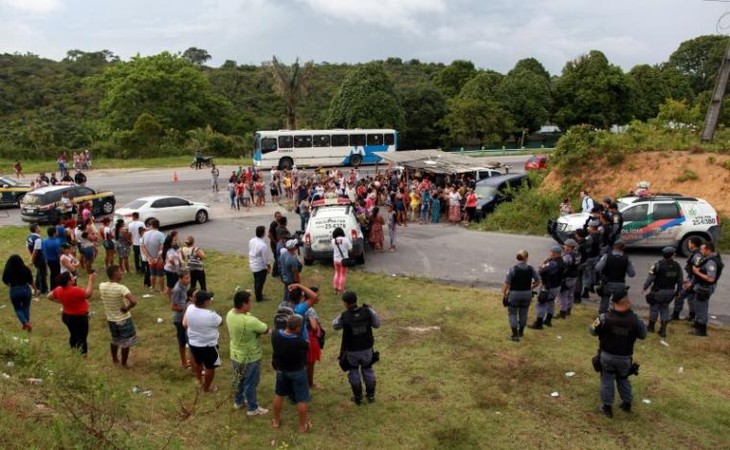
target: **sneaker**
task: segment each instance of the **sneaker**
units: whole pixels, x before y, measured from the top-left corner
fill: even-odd
[[[235,402],[234,401],[233,406],[235,410],[239,410],[245,406],[244,404],[240,404]]]
[[[252,411],[247,411],[247,415],[250,416],[266,415],[269,411],[268,409],[263,408],[259,406],[258,408]]]

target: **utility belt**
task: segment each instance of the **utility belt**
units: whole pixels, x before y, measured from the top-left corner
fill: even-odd
[[[625,376],[617,376],[616,379],[626,379],[630,376],[634,375],[639,376],[640,363],[634,362],[633,357],[630,358],[631,364],[630,368],[628,372]],[[595,371],[599,373],[603,371],[603,369],[600,358],[601,352],[600,348],[599,348],[596,355],[592,359],[592,364]],[[606,371],[606,373],[612,374],[616,374],[616,371]]]

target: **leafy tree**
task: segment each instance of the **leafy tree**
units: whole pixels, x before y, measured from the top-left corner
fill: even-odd
[[[563,69],[561,77],[555,81],[554,87],[556,107],[555,121],[563,130],[574,124],[587,124],[608,129],[611,125],[628,122],[630,115],[630,105],[631,89],[630,78],[618,67],[610,64],[602,52],[594,50],[587,54],[567,63]]]
[[[453,97],[457,95],[468,81],[478,73],[471,61],[461,60],[454,60],[451,64],[435,74],[433,77],[433,83],[448,97]]]
[[[444,131],[441,122],[447,112],[446,101],[442,93],[431,84],[421,84],[416,86],[404,89],[402,95],[402,102],[405,118],[405,126],[401,134],[400,149],[421,149],[438,147]]]
[[[312,61],[305,63],[303,67],[300,67],[298,58],[291,66],[287,66],[282,63],[274,56],[272,59],[271,68],[273,79],[273,84],[275,92],[282,98],[286,106],[286,124],[288,129],[293,130],[297,130],[297,122],[296,109],[299,101],[307,96],[309,82],[312,76],[314,66]]]
[[[525,63],[518,63],[503,79],[497,89],[497,96],[513,117],[515,128],[514,133],[516,137],[524,132],[531,133],[538,130],[543,125],[547,123],[550,116],[552,100],[549,76],[544,69],[540,70],[541,65],[538,67],[524,59]],[[536,60],[531,60],[538,64]]]
[[[206,50],[195,47],[190,47],[183,52],[182,57],[187,60],[191,63],[198,66],[202,66],[213,57]]]
[[[704,35],[681,43],[679,47],[670,55],[669,64],[683,74],[689,77],[690,83],[695,94],[714,88],[715,78],[719,70],[726,49],[730,41],[727,36],[711,35]]]
[[[456,98],[448,102],[449,113],[444,117],[443,124],[448,130],[449,145],[491,146],[500,144],[506,131],[511,130],[514,126],[510,114],[504,109],[502,104],[495,100],[481,100],[466,98]]]
[[[518,61],[512,71],[516,72],[524,70],[528,71],[540,76],[549,81],[550,79],[550,74],[538,60],[534,58],[526,58]]]
[[[659,112],[659,107],[668,99],[682,99],[691,100],[694,96],[687,77],[682,75],[672,66],[650,66],[645,64],[633,67],[629,72],[632,82],[632,90],[634,94],[631,99],[631,108],[634,118],[641,120],[646,120],[656,117]]]
[[[494,71],[488,70],[479,72],[465,83],[458,95],[459,98],[479,100],[495,100],[498,94],[497,90],[504,77],[504,75]]]
[[[663,123],[672,123],[675,127],[692,126],[699,127],[702,123],[702,116],[698,106],[692,107],[686,99],[678,100],[668,99],[664,104],[660,105],[657,120]]]
[[[404,122],[404,111],[396,94],[391,80],[379,63],[369,63],[353,70],[345,77],[340,88],[332,100],[326,124],[327,128],[372,128],[391,127],[399,130],[403,128]]]

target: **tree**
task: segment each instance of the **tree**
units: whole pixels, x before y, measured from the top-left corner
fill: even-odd
[[[632,82],[632,89],[631,108],[634,118],[643,121],[656,117],[659,112],[659,107],[669,99],[685,99],[691,101],[694,96],[687,77],[679,73],[674,67],[669,65],[661,66],[652,66],[644,64],[635,66],[629,72]]]
[[[567,63],[563,69],[562,74],[556,81],[554,87],[556,107],[555,121],[562,129],[566,129],[572,125],[581,124],[587,124],[604,128],[608,128],[615,124],[626,123],[630,118],[630,105],[631,89],[630,78],[618,67],[610,64],[602,52],[594,50],[587,54]]]
[[[379,63],[370,63],[352,70],[344,79],[338,91],[332,100],[326,124],[328,128],[388,128],[402,129],[405,122],[403,109],[396,94],[392,81]]]
[[[534,58],[526,58],[518,61],[512,71],[520,71],[525,70],[533,73],[540,76],[549,81],[550,79],[550,74],[538,60]]]
[[[400,149],[414,149],[435,148],[439,146],[441,138],[444,132],[441,122],[447,112],[446,101],[442,93],[431,84],[422,84],[406,89],[402,93],[402,103],[405,120],[405,126],[401,134]]]
[[[677,50],[670,55],[668,64],[689,78],[694,93],[698,94],[703,91],[713,89],[716,76],[718,72],[729,41],[728,36],[710,35],[704,35],[681,43]]]
[[[449,113],[445,116],[443,123],[449,132],[449,144],[454,145],[465,145],[492,146],[501,144],[505,134],[514,127],[510,114],[506,111],[500,103],[494,100],[481,100],[466,98],[456,98],[448,102]]]
[[[433,78],[433,83],[448,97],[453,97],[457,95],[468,81],[478,73],[471,61],[461,60],[454,60],[451,64],[435,74]]]
[[[309,82],[313,73],[313,62],[307,62],[301,68],[298,57],[291,66],[287,66],[282,63],[274,56],[272,59],[271,67],[274,91],[281,97],[286,106],[286,121],[287,129],[293,130],[297,130],[297,118],[296,111],[298,103],[307,96]]]
[[[198,66],[203,66],[206,62],[212,58],[210,54],[206,50],[195,47],[191,47],[183,52],[182,57],[187,60],[191,63]]]
[[[516,139],[524,133],[529,134],[540,129],[541,126],[547,123],[550,116],[551,105],[552,101],[549,76],[546,71],[533,70],[526,64],[518,64],[503,79],[497,89],[497,97],[511,114],[514,120],[515,129],[514,133]]]
[[[495,100],[497,97],[497,89],[505,76],[495,71],[487,70],[479,72],[465,83],[458,94],[459,99],[460,98],[489,101],[487,100]]]

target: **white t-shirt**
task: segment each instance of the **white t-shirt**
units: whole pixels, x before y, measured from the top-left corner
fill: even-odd
[[[132,237],[132,246],[139,246],[141,237],[139,232],[140,228],[144,228],[144,223],[138,220],[136,221],[132,221],[127,227]]]
[[[196,307],[193,303],[186,309],[185,316],[188,325],[187,332],[189,345],[197,347],[209,347],[218,345],[219,333],[219,327],[222,322],[222,317],[212,310]]]
[[[263,239],[254,236],[249,242],[249,260],[250,270],[253,272],[259,272],[267,269],[269,258],[269,247]]]
[[[349,258],[349,252],[352,248],[352,244],[350,240],[346,237],[340,237],[332,240],[333,252],[333,262],[340,262],[345,258]],[[339,244],[339,248],[338,250],[337,244]]]

